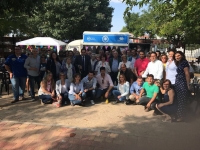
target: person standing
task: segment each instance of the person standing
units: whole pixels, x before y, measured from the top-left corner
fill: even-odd
[[[27,70],[29,79],[30,87],[30,92],[32,101],[33,101],[37,100],[35,98],[34,86],[35,88],[35,81],[37,84],[39,90],[40,86],[40,79],[39,75],[40,65],[40,56],[38,55],[38,51],[37,49],[33,49],[32,52],[32,57],[28,57],[25,62],[24,66]]]
[[[106,61],[107,57],[105,54],[103,54],[100,56],[100,60],[102,61],[99,61],[95,69],[96,74],[100,74],[100,69],[101,67],[105,67],[106,69],[106,73],[110,73],[111,71],[109,63]]]
[[[146,69],[142,75],[143,78],[146,78],[148,74],[152,74],[154,77],[154,79],[159,79],[160,81],[163,77],[163,65],[161,61],[157,59],[157,54],[154,52],[152,52],[150,56],[151,61],[152,62],[148,63],[148,65]]]
[[[175,83],[175,90],[177,101],[177,122],[185,121],[184,120],[184,119],[186,111],[186,105],[187,97],[189,93],[190,76],[189,69],[189,64],[185,57],[184,53],[180,51],[177,51],[175,54],[175,58],[174,60],[177,67],[177,73]]]
[[[92,53],[91,58],[91,71],[95,71],[95,67],[94,69],[95,64],[97,61],[96,57],[94,53]]]
[[[134,72],[137,77],[142,76],[146,69],[148,65],[149,61],[150,60],[146,58],[145,55],[144,51],[140,51],[139,54],[139,58],[135,61],[134,68]]]
[[[10,74],[10,78],[12,86],[13,93],[14,95],[14,100],[10,103],[13,103],[18,102],[18,101],[23,99],[24,97],[24,93],[26,82],[27,75],[27,71],[24,67],[25,60],[27,59],[27,56],[23,54],[21,48],[19,46],[15,46],[15,54],[10,55],[6,60],[5,64],[5,68],[8,72]]]
[[[85,49],[81,49],[81,55],[77,55],[74,63],[75,69],[76,69],[76,73],[80,72],[79,73],[81,74],[81,78],[83,78],[88,74],[91,69],[91,63],[90,56],[86,55],[86,51]]]
[[[111,71],[110,75],[113,82],[114,84],[116,81],[116,86],[118,83],[117,77],[118,75],[118,68],[120,61],[121,63],[121,59],[118,55],[118,52],[116,51],[114,52],[113,53],[113,57],[109,59],[109,63],[111,70]]]

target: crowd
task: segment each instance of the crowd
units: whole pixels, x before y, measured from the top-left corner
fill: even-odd
[[[46,54],[39,54],[38,49],[33,48],[28,56],[24,54],[19,46],[16,46],[13,54],[8,57],[5,62],[5,68],[10,75],[14,99],[11,103],[14,103],[24,99],[25,87],[27,87],[27,93],[28,91],[33,102],[36,100],[35,95],[35,85],[37,85],[39,98],[42,105],[52,103],[59,107],[70,103],[71,106],[80,105],[84,106],[87,99],[94,105],[95,103],[95,99],[101,98],[105,98],[105,103],[109,103],[110,96],[113,95],[116,101],[112,102],[113,105],[122,102],[128,105],[131,104],[143,105],[146,112],[147,111],[154,110],[154,115],[162,114],[166,116],[164,122],[173,120],[179,122],[184,120],[186,112],[187,97],[190,89],[190,66],[183,53],[180,51],[169,50],[167,55],[159,52],[151,52],[147,54],[143,51],[139,49],[123,50],[121,54],[114,48],[109,51],[99,50],[98,54],[92,53],[90,51],[83,48],[80,53],[75,49],[72,51],[66,51],[65,57],[59,57],[56,52],[50,52]]]

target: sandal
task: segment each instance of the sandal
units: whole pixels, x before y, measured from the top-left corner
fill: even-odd
[[[165,119],[161,121],[164,122],[170,122],[171,124],[172,120],[170,119]]]

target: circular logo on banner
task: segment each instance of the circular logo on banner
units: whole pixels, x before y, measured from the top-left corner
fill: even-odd
[[[87,37],[87,40],[90,41],[91,39],[91,37]]]
[[[110,41],[109,40],[108,36],[104,35],[102,38],[102,41],[106,43],[106,42]]]

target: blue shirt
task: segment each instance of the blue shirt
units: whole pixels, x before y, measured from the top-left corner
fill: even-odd
[[[112,67],[112,72],[118,72],[118,60],[113,58]]]
[[[133,93],[137,93],[135,94],[139,95],[143,85],[143,83],[140,87],[136,81],[132,83],[134,84],[131,85],[130,91],[131,95]]]
[[[13,73],[13,77],[27,77],[27,71],[24,67],[25,59],[26,61],[27,56],[23,54],[22,55],[18,57],[14,54],[13,54],[9,56],[8,57],[6,60],[5,65],[8,65],[9,66],[12,73]]]

